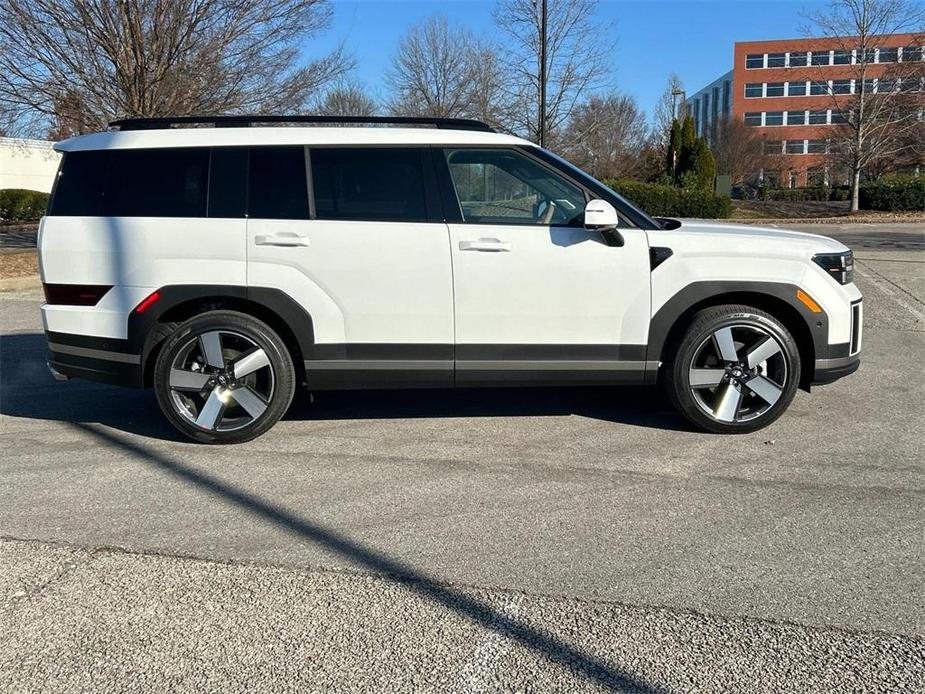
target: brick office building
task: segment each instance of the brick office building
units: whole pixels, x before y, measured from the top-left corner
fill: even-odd
[[[709,136],[709,128],[723,116],[736,117],[753,127],[763,140],[768,162],[764,171],[755,173],[785,188],[823,183],[838,184],[847,183],[847,171],[833,164],[829,154],[833,132],[848,117],[843,104],[852,101],[860,86],[855,78],[857,68],[855,50],[840,50],[844,42],[831,39],[808,38],[787,40],[736,42],[733,70],[688,98],[685,105],[686,113],[694,117],[699,133]],[[889,89],[915,94],[921,109],[925,107],[925,95],[921,82],[923,51],[921,38],[911,34],[896,34],[885,38],[882,47],[868,55],[867,89],[878,90]],[[917,75],[904,79],[896,75],[909,72],[914,68]],[[731,99],[724,93],[730,89]]]

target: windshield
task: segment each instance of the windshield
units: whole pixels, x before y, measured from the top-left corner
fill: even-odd
[[[556,164],[562,168],[567,169],[569,173],[587,187],[616,206],[618,211],[624,214],[641,228],[646,229],[661,229],[662,225],[618,193],[561,157],[547,150],[537,148],[543,155],[555,161]]]

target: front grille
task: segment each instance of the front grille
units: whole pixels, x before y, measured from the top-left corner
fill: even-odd
[[[863,315],[862,310],[862,303],[859,301],[851,305],[851,330],[850,355],[856,354],[860,351],[861,345],[861,339]]]

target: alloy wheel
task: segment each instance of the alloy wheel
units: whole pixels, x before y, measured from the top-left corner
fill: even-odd
[[[757,419],[770,410],[783,395],[788,376],[787,358],[782,343],[769,331],[756,325],[739,324],[719,328],[704,339],[695,351],[689,370],[689,384],[694,401],[712,419],[725,423],[739,423]]]
[[[170,402],[178,414],[196,427],[208,431],[234,431],[244,428],[263,415],[273,397],[275,385],[275,375],[268,354],[254,340],[239,332],[227,330],[214,330],[189,338],[178,350],[169,370]]]

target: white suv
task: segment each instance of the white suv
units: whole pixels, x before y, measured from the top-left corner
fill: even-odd
[[[662,382],[677,409],[697,427],[717,433],[752,432],[781,416],[800,386],[827,383],[858,369],[861,340],[861,294],[854,284],[852,252],[832,239],[803,233],[715,223],[653,219],[605,186],[551,153],[474,121],[373,118],[362,122],[416,127],[291,127],[292,123],[351,123],[362,119],[293,117],[118,120],[109,131],[69,139],[55,146],[64,156],[38,242],[46,302],[42,309],[53,374],[153,389],[169,422],[190,438],[211,443],[242,442],[264,433],[286,412],[298,383],[312,390],[363,388],[648,384]]]

